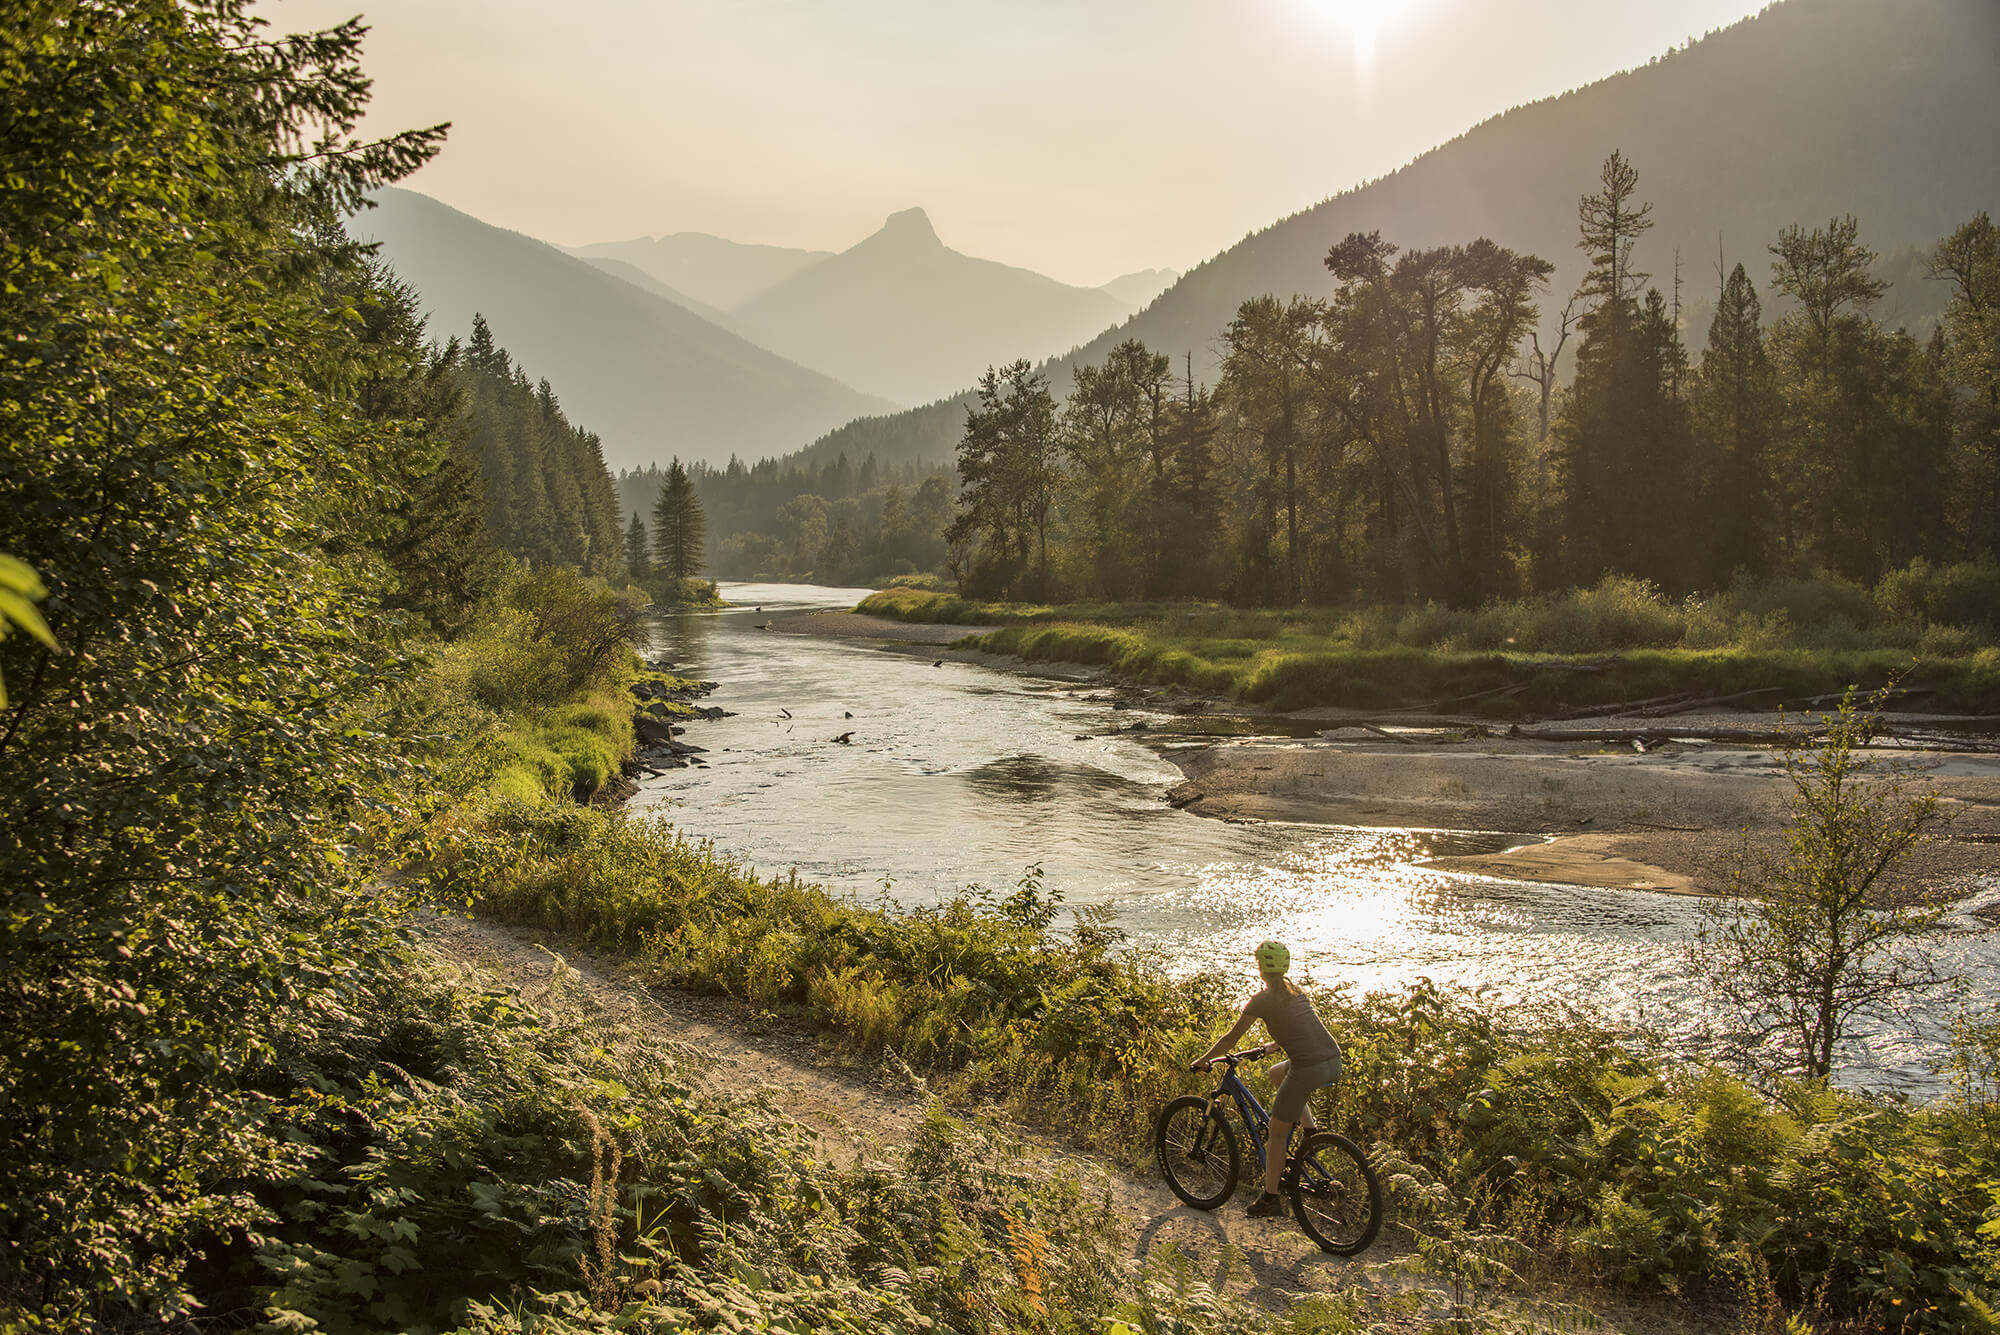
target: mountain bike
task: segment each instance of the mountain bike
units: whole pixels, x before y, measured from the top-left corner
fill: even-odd
[[[1187,1095],[1172,1100],[1159,1112],[1154,1139],[1159,1165],[1168,1186],[1180,1200],[1198,1209],[1212,1210],[1228,1199],[1237,1186],[1243,1165],[1240,1142],[1226,1115],[1232,1104],[1257,1153],[1259,1181],[1263,1179],[1269,1118],[1265,1109],[1237,1074],[1238,1063],[1266,1054],[1260,1046],[1213,1059],[1226,1067],[1218,1086],[1209,1096]],[[1302,1230],[1324,1251],[1349,1257],[1373,1243],[1382,1222],[1382,1187],[1361,1148],[1337,1133],[1321,1130],[1308,1134],[1290,1159],[1282,1185]]]

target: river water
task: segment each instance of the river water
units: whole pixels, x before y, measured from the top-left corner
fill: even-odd
[[[885,893],[902,905],[934,904],[973,884],[1005,892],[1034,866],[1071,909],[1102,904],[1136,947],[1153,950],[1176,972],[1218,966],[1249,975],[1248,950],[1266,937],[1287,941],[1300,968],[1321,982],[1396,989],[1420,978],[1479,989],[1497,1003],[1558,1001],[1578,1005],[1624,1028],[1657,1032],[1672,1046],[1687,1044],[1706,1018],[1682,955],[1698,924],[1699,901],[1690,897],[1520,882],[1423,868],[1426,857],[1497,850],[1541,839],[1546,832],[1380,829],[1286,823],[1232,824],[1167,808],[1162,794],[1180,775],[1162,754],[1175,743],[1163,734],[1105,736],[1142,717],[1070,682],[888,650],[878,644],[757,630],[774,612],[851,607],[867,590],[742,584],[722,586],[732,609],[662,620],[654,645],[685,673],[720,683],[710,700],[735,716],[689,729],[706,764],[647,781],[632,808],[657,813],[767,875],[790,872],[867,900]],[[1959,993],[1861,1033],[1843,1055],[1842,1083],[1924,1095],[1942,1088],[1932,1071],[1951,1017],[1968,1004],[1991,1010],[2000,942],[1969,910],[2000,899],[2000,884],[1972,900],[1935,945],[1972,982]]]

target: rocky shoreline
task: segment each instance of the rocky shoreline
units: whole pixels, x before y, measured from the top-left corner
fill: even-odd
[[[670,770],[704,765],[705,748],[682,740],[680,734],[689,720],[715,721],[732,715],[719,707],[696,704],[718,688],[719,683],[676,677],[674,664],[668,659],[641,660],[644,673],[630,688],[635,701],[633,723],[636,745],[634,753],[622,762],[620,774],[608,781],[591,800],[602,805],[621,805],[639,792],[639,779],[660,776]]]

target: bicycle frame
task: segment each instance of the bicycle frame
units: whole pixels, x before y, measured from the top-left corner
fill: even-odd
[[[1236,1053],[1215,1060],[1227,1063],[1221,1081],[1210,1097],[1211,1111],[1226,1094],[1232,1099],[1240,1120],[1252,1134],[1260,1175],[1267,1169],[1266,1143],[1269,1132],[1269,1117],[1267,1111],[1237,1074],[1236,1065],[1241,1058]],[[1288,1135],[1287,1150],[1291,1136],[1298,1132],[1296,1124]]]

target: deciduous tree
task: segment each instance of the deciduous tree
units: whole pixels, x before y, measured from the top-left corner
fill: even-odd
[[[1737,1039],[1752,1063],[1823,1079],[1831,1073],[1840,1045],[1857,1019],[1877,1015],[1943,980],[1923,941],[1949,907],[1945,900],[1899,879],[1905,857],[1946,815],[1935,794],[1890,767],[1872,772],[1862,752],[1871,737],[1882,696],[1863,705],[1851,688],[1835,712],[1822,718],[1823,732],[1785,753],[1783,761],[1791,790],[1783,853],[1755,858],[1739,870],[1731,892],[1705,905],[1702,929],[1688,950],[1689,961],[1729,1010]]]

